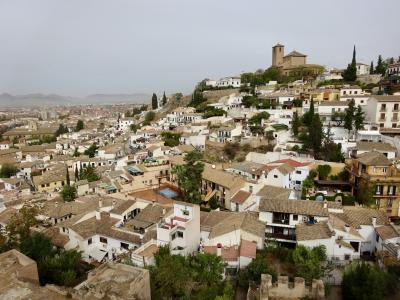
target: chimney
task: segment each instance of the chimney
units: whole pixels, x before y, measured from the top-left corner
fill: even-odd
[[[99,203],[98,204],[99,208],[102,208],[102,199],[99,199]]]
[[[217,246],[217,256],[220,256],[218,257],[222,256],[222,244],[218,243]]]
[[[97,220],[101,220],[101,212],[98,210],[97,209],[95,213],[96,219]]]
[[[116,202],[114,199],[112,202],[112,206],[114,209]]]
[[[55,207],[58,207],[58,201],[55,202]]]
[[[324,209],[328,208],[327,202],[326,199],[323,203],[323,208],[326,208]]]
[[[164,208],[162,208],[162,215],[165,215],[166,211],[166,209]]]
[[[372,218],[372,225],[375,229],[376,225],[376,222],[377,218],[375,216],[373,217]]]
[[[347,224],[346,223],[344,227],[346,232],[348,233],[350,230],[350,226]]]

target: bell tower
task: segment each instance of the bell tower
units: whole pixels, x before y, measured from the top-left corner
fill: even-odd
[[[284,50],[284,45],[283,45],[279,43],[272,47],[272,66],[280,66],[283,64]]]

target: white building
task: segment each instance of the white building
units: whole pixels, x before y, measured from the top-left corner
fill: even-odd
[[[222,78],[216,82],[216,87],[230,87],[239,88],[241,85],[241,78],[239,77],[224,77],[226,78]]]
[[[356,63],[356,72],[357,76],[364,75],[369,75],[370,73],[370,65],[369,65],[362,63]]]
[[[377,125],[381,128],[395,128],[399,127],[399,114],[400,100],[400,96],[384,96],[372,95],[368,101],[368,105],[364,107],[366,114],[366,119],[373,124]]]
[[[200,206],[189,203],[174,201],[173,210],[169,215],[164,216],[163,220],[157,225],[157,245],[169,245],[172,253],[186,256],[198,251],[200,243]]]

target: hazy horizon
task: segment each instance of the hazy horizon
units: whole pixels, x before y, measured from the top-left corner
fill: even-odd
[[[224,0],[218,1],[150,0],[146,1],[108,0],[68,0],[2,0],[0,4],[0,40],[2,47],[0,54],[0,94],[5,93],[16,95],[39,93],[78,97],[94,94],[116,94],[178,92],[189,93],[197,82],[205,78],[217,79],[224,76],[237,75],[244,71],[254,71],[271,65],[271,47],[278,42],[283,43],[287,53],[294,50],[307,54],[308,62],[333,67],[344,68],[351,59],[353,44],[357,49],[357,60],[368,64],[380,54],[385,58],[400,55],[400,30],[397,23],[400,2],[395,0],[382,1],[362,0],[347,1],[339,0],[270,3],[266,1],[237,2]]]

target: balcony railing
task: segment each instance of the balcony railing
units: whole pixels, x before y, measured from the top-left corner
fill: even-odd
[[[279,239],[292,240],[292,241],[296,240],[296,238],[295,234],[290,234],[286,235],[282,233],[266,233],[266,238]]]
[[[283,219],[273,218],[272,222],[276,224],[282,224],[289,225],[289,219]]]

